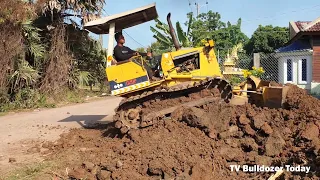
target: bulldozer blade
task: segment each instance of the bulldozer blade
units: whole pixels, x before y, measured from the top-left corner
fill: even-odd
[[[286,101],[286,97],[287,93],[290,88],[291,87],[285,86],[281,87],[265,87],[263,92],[264,106],[271,108],[281,108],[285,102]]]
[[[200,106],[209,103],[214,102],[218,100],[220,100],[221,99],[216,97],[212,97],[210,98],[203,98],[196,101],[194,101],[186,103],[176,106],[161,110],[161,111],[150,113],[142,117],[143,121],[148,120],[149,120],[153,119],[157,117],[162,117],[166,115],[171,114],[173,112],[177,109],[181,107],[191,107]]]
[[[248,99],[247,96],[240,96],[234,95],[232,99],[230,100],[230,104],[235,105],[246,105],[244,104],[248,103]]]

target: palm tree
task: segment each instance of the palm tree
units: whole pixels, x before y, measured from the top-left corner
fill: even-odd
[[[77,17],[82,19],[81,22],[83,24],[100,16],[103,8],[104,3],[105,5],[105,0],[53,0],[48,0],[44,5],[42,9],[42,13],[50,12],[52,17],[51,17],[53,21],[54,17],[54,12],[56,11],[61,14],[58,15],[63,18],[68,17]]]

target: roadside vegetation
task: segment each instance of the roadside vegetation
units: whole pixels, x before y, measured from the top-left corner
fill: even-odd
[[[81,102],[89,95],[97,95],[95,91],[104,92],[109,92],[105,82],[105,73],[104,71],[106,52],[97,41],[90,37],[86,31],[82,30],[82,24],[99,16],[104,4],[104,0],[97,0],[93,1],[89,0],[76,1],[68,0],[18,0],[14,1],[10,0],[5,0],[0,2],[0,48],[0,112],[4,112],[19,109],[45,107],[53,107],[58,104],[64,102]]]

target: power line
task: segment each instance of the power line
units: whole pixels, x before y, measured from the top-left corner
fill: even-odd
[[[145,48],[147,48],[147,47],[143,45],[130,36],[128,33],[123,30],[124,33],[134,41],[138,44]]]
[[[304,10],[312,9],[318,7],[320,7],[320,5],[316,5],[314,6],[302,9],[295,10],[288,12],[284,12],[286,13],[279,14],[275,16],[264,17],[251,20],[244,20],[241,22],[250,22],[263,19],[269,19],[271,20],[277,18],[279,16],[285,15],[290,13],[299,12],[303,11]]]

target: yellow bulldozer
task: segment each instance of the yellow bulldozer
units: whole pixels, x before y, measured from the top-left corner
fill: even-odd
[[[91,21],[85,24],[84,28],[96,34],[109,34],[107,66],[106,73],[112,95],[116,96],[120,96],[124,98],[116,109],[114,119],[116,127],[120,129],[123,134],[129,131],[127,130],[140,128],[152,125],[160,117],[167,116],[181,106],[191,107],[204,105],[208,103],[216,102],[217,97],[212,94],[208,93],[195,100],[171,104],[152,112],[144,111],[148,106],[148,103],[183,97],[189,98],[191,94],[207,90],[210,92],[216,90],[220,92],[218,98],[226,102],[237,105],[241,105],[247,103],[253,103],[259,106],[276,107],[281,107],[289,87],[274,87],[268,82],[252,76],[235,88],[224,78],[221,72],[214,50],[215,45],[213,40],[208,40],[203,47],[193,48],[181,48],[177,40],[175,32],[170,19],[171,13],[168,14],[167,19],[170,30],[170,34],[173,41],[176,51],[163,53],[157,67],[162,72],[162,76],[158,74],[158,80],[152,81],[146,70],[145,65],[146,61],[140,56],[133,57],[130,59],[117,63],[113,56],[114,38],[115,33],[127,28],[149,21],[153,20],[158,17],[155,3],[140,8],[114,15],[109,16]]]

